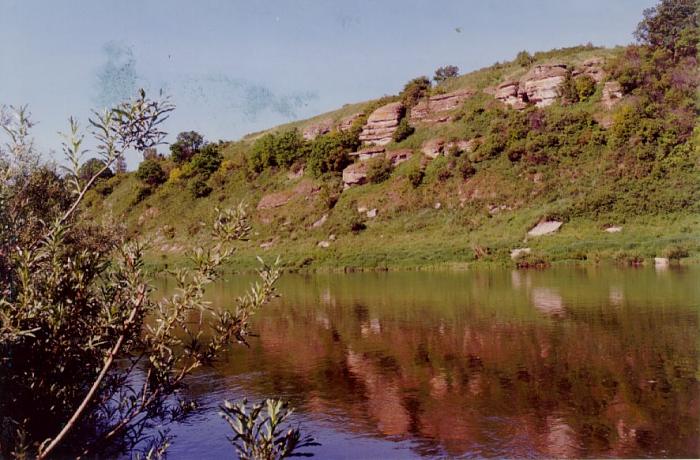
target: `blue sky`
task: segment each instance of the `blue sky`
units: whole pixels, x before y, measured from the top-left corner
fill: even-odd
[[[0,104],[28,104],[38,124],[35,130],[38,146],[46,152],[59,149],[58,131],[65,129],[70,114],[86,122],[91,110],[119,99],[140,86],[153,93],[163,88],[178,106],[165,128],[173,134],[194,128],[210,140],[229,139],[294,119],[305,118],[343,105],[397,92],[409,78],[431,74],[438,65],[455,64],[464,72],[512,58],[520,50],[536,51],[591,42],[597,45],[623,45],[632,42],[632,33],[645,8],[654,5],[655,0],[525,0],[341,1],[299,0],[272,1],[176,0],[64,1],[0,0]],[[132,157],[128,163],[133,167],[138,159]]]

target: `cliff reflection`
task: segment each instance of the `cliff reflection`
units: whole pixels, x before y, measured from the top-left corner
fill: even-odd
[[[223,378],[240,384],[239,376],[246,373],[244,391],[253,394],[285,394],[312,418],[355,432],[380,437],[417,440],[417,452],[428,455],[589,457],[610,456],[700,456],[699,436],[697,296],[686,277],[668,277],[653,296],[633,293],[650,281],[645,276],[575,271],[559,278],[549,274],[497,273],[450,275],[400,274],[288,279],[282,287],[283,298],[257,318],[255,328],[260,337],[251,342],[251,350],[236,350],[222,369]]]

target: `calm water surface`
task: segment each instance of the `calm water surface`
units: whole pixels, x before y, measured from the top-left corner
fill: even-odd
[[[228,428],[216,413],[223,398],[256,400],[279,395],[297,406],[296,420],[323,445],[311,450],[320,458],[516,457],[700,457],[700,395],[698,353],[700,298],[700,268],[658,271],[651,269],[627,270],[589,267],[540,271],[493,271],[454,273],[384,273],[333,275],[285,275],[278,284],[282,296],[255,318],[250,350],[239,347],[215,370],[194,376],[188,390],[203,408],[188,424],[176,426],[169,458],[232,458],[233,450],[226,439]],[[211,299],[223,308],[246,287],[249,278],[232,278],[214,287]]]

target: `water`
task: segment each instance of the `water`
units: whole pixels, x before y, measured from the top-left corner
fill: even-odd
[[[457,273],[370,273],[338,275],[284,276],[278,284],[282,296],[255,318],[253,329],[261,336],[251,339],[250,350],[239,346],[216,370],[199,373],[190,382],[189,392],[203,407],[187,424],[174,427],[170,458],[231,458],[234,450],[227,442],[228,428],[216,413],[222,399],[284,397],[297,407],[295,419],[323,445],[310,450],[319,458],[523,457],[700,457],[700,393],[698,359],[700,295],[700,269],[621,269],[586,267],[521,272],[506,270]],[[214,286],[211,299],[222,306],[242,292],[250,278],[235,278]]]

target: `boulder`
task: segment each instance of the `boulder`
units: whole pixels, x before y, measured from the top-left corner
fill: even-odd
[[[469,140],[464,140],[450,141],[446,143],[443,150],[447,153],[454,149],[458,151],[463,153],[467,152],[472,152],[474,149],[476,144],[476,140],[473,139]]]
[[[572,72],[572,76],[575,77],[582,75],[590,76],[596,83],[600,83],[605,77],[605,71],[603,70],[603,66],[604,62],[602,58],[596,57],[587,60],[582,63],[579,67],[575,68]]]
[[[312,224],[312,228],[318,228],[322,226],[327,220],[328,216],[328,214],[324,214],[323,216]]]
[[[376,208],[370,209],[372,210],[367,211],[366,216],[369,218],[374,218],[378,215],[378,211]]]
[[[378,156],[383,155],[386,149],[382,146],[370,146],[349,154],[349,156],[357,156],[360,161],[365,161]]]
[[[326,240],[323,240],[318,242],[317,246],[323,248],[329,248],[330,246],[330,242]]]
[[[438,138],[434,139],[431,139],[424,142],[421,148],[422,153],[427,157],[433,159],[443,153],[445,146],[445,140]]]
[[[618,226],[612,226],[605,229],[605,232],[612,233],[617,233],[622,231],[622,227]]]
[[[359,138],[363,142],[368,144],[385,145],[391,142],[393,134],[405,110],[401,102],[395,102],[384,105],[375,110],[368,118],[367,122],[364,126]]]
[[[302,132],[303,138],[307,140],[312,140],[319,136],[327,133],[331,131],[333,127],[333,121],[330,119],[325,119],[318,122],[308,126],[303,129]]]
[[[518,92],[524,102],[534,103],[537,107],[544,107],[552,104],[559,95],[559,87],[566,77],[567,73],[566,65],[562,64],[535,65],[520,81]]]
[[[367,173],[367,168],[366,163],[359,162],[350,165],[344,169],[342,173],[342,177],[344,185],[344,189],[354,185],[360,185],[366,183]]]
[[[434,117],[435,114],[452,110],[458,107],[468,98],[472,96],[474,92],[470,90],[463,89],[457,91],[431,96],[418,102],[412,109],[410,115],[411,122],[422,121],[429,121],[438,122],[443,118],[446,122],[450,117],[442,116]]]
[[[534,227],[528,231],[528,236],[540,236],[553,233],[557,231],[563,224],[563,222],[557,221],[544,221],[539,223]]]
[[[532,253],[531,252],[531,248],[515,248],[517,249],[513,249],[510,253],[511,260],[515,260],[519,258],[524,255]]]
[[[615,81],[609,81],[604,84],[602,94],[602,98],[601,102],[606,109],[610,109],[616,104],[618,103],[623,96],[622,88],[619,82]]]
[[[507,81],[500,84],[496,89],[494,96],[497,100],[509,105],[516,109],[521,109],[525,108],[527,104],[522,99],[519,92],[520,84],[518,81]]]
[[[392,166],[396,166],[408,160],[412,157],[413,153],[412,149],[400,149],[386,152],[386,158],[391,161]]]

